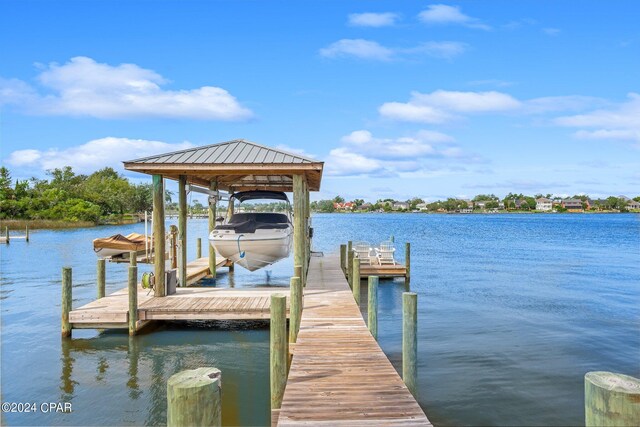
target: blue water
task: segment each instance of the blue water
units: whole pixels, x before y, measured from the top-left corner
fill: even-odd
[[[376,244],[394,234],[400,261],[405,240],[412,243],[412,291],[418,292],[419,334],[418,400],[433,423],[439,425],[583,425],[583,375],[590,370],[609,370],[640,377],[640,216],[632,214],[608,215],[451,215],[399,214],[333,214],[313,216],[315,251],[333,252],[341,242],[364,240]],[[182,369],[206,365],[223,370],[224,424],[263,425],[269,424],[268,324],[216,322],[169,323],[134,339],[121,332],[74,331],[74,340],[59,339],[60,270],[63,265],[73,266],[75,307],[95,298],[95,259],[90,240],[119,232],[143,231],[140,224],[130,226],[32,232],[32,242],[16,241],[0,249],[1,352],[2,400],[20,402],[72,402],[73,413],[3,414],[3,424],[125,425],[162,424],[166,421],[166,379]],[[401,293],[406,289],[402,279],[382,281],[379,290],[379,342],[398,370],[401,365]],[[221,274],[217,286],[286,286],[292,267],[290,258],[273,266],[268,277],[264,271],[249,273],[238,266],[234,274]],[[107,292],[121,288],[126,281],[126,265],[107,264]],[[206,220],[189,220],[189,259],[195,257],[195,237],[206,238]],[[362,301],[366,301],[366,283],[362,283]]]

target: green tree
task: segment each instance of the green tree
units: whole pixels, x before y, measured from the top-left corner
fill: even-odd
[[[345,199],[339,195],[338,194],[335,198],[334,196],[333,202],[338,203],[344,203],[345,201]]]

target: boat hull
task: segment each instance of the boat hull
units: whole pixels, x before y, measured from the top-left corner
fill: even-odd
[[[210,244],[216,249],[221,256],[237,264],[250,271],[255,271],[270,265],[289,256],[292,244],[292,228],[278,230],[258,230],[254,233],[236,233],[231,230],[214,230],[209,237]]]

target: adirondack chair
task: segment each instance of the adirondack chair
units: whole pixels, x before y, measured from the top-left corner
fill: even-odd
[[[367,265],[371,265],[371,252],[372,248],[368,242],[356,242],[353,248],[355,255],[360,261],[361,265],[365,264]]]
[[[393,242],[389,241],[381,242],[379,248],[375,248],[376,257],[380,265],[388,264],[395,265],[397,264],[394,258],[395,246]]]

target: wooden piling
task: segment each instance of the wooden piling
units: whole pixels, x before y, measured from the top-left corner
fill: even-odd
[[[72,329],[69,319],[69,313],[72,309],[72,271],[71,267],[63,267],[62,272],[62,287],[61,310],[61,333],[62,337],[71,337]]]
[[[295,265],[294,268],[294,273],[293,277],[301,277],[302,275],[302,266],[300,265]]]
[[[346,269],[346,253],[347,249],[346,244],[341,244],[340,247],[340,266],[343,272],[344,273]]]
[[[288,352],[286,322],[286,296],[279,294],[273,294],[270,300],[270,376],[271,402],[271,409],[280,409],[286,383],[287,373],[287,366]]]
[[[302,267],[302,274],[300,275],[303,286],[306,282],[304,275],[305,238],[304,221],[304,207],[303,198],[304,198],[303,185],[304,175],[293,175],[293,207],[294,211],[293,215],[294,227],[294,240],[293,244],[294,248],[294,265],[298,265]]]
[[[221,370],[210,367],[203,367],[195,369],[182,371],[171,376],[167,383],[167,427],[196,426],[222,426],[221,381]]]
[[[410,243],[406,241],[405,246],[405,263],[406,273],[405,277],[406,283],[410,283]]]
[[[9,230],[8,226],[5,226],[5,232],[6,240],[6,244],[8,244],[10,243],[10,239]]]
[[[25,227],[25,236],[26,242],[29,242],[30,238],[29,232],[29,228],[28,223]]]
[[[302,311],[302,287],[300,277],[292,277],[290,281],[290,310],[289,333],[289,342],[294,344],[297,340],[297,336],[299,331]]]
[[[202,240],[201,238],[197,238],[196,258],[196,259],[200,259],[202,256]]]
[[[129,304],[128,319],[129,335],[132,336],[136,334],[136,329],[138,318],[137,290],[137,266],[129,266],[128,273],[128,298]]]
[[[99,299],[105,297],[106,281],[106,262],[104,258],[97,259],[97,298]]]
[[[368,276],[368,327],[373,337],[377,340],[378,330],[377,312],[378,310],[378,290],[379,278],[376,276]]]
[[[640,379],[626,375],[602,371],[588,372],[585,376],[585,427],[606,426],[640,426]]]
[[[154,296],[159,297],[164,297],[166,292],[165,287],[165,229],[164,198],[165,195],[162,175],[153,174],[153,228],[154,250],[155,254],[154,259],[154,273],[155,279],[154,292]]]
[[[360,305],[360,258],[355,258],[351,261],[353,262],[352,281],[352,288],[353,294],[355,301],[358,306]]]
[[[187,177],[184,175],[180,175],[178,183],[179,203],[178,228],[177,245],[179,250],[178,257],[178,282],[181,287],[185,287],[187,280],[187,273],[186,269],[187,263],[187,196],[186,191]]]
[[[170,235],[170,251],[171,269],[177,269],[177,235],[175,231],[174,230],[174,226],[170,227],[172,228]]]
[[[349,285],[353,290],[353,280],[352,282],[353,274],[353,270],[354,252],[350,249],[347,254],[347,280]]]
[[[407,387],[412,394],[417,398],[417,294],[413,292],[403,292],[403,330],[402,359],[403,379]]]
[[[129,265],[132,266],[137,266],[137,252],[135,251],[130,251],[129,254]]]

